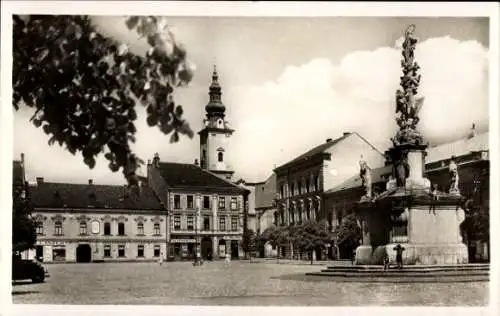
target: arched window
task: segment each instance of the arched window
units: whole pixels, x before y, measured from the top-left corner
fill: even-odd
[[[80,230],[80,235],[87,235],[87,223],[85,221],[81,221],[79,227],[80,227],[79,232]]]
[[[223,152],[218,152],[218,160],[219,162],[223,162]]]
[[[62,223],[61,221],[57,221],[56,220],[54,228],[55,227],[54,235],[57,236],[62,236],[63,234],[63,230]]]
[[[144,235],[144,224],[141,222],[140,221],[137,225],[137,234],[140,235]]]

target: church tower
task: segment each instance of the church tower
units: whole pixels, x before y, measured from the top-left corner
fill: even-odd
[[[221,100],[221,87],[218,81],[218,75],[215,65],[212,76],[212,82],[209,88],[209,101],[205,108],[206,112],[206,119],[204,119],[204,128],[198,133],[200,136],[200,164],[202,168],[211,172],[224,179],[231,180],[234,173],[230,160],[230,154],[228,150],[228,146],[230,138],[234,130],[229,128],[229,124],[225,119],[225,107]]]

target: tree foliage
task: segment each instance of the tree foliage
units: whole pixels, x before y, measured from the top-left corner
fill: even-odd
[[[131,144],[135,142],[137,112],[136,105],[140,104],[146,107],[148,125],[158,127],[164,134],[171,134],[170,142],[178,142],[180,133],[193,138],[193,133],[188,124],[183,118],[183,108],[175,105],[172,95],[175,88],[188,83],[192,77],[192,70],[186,58],[186,51],[178,45],[163,19],[154,17],[131,17],[126,20],[127,27],[141,37],[145,38],[150,48],[144,56],[130,52],[127,46],[99,33],[89,16],[43,15],[21,16],[13,15],[13,105],[16,110],[22,105],[33,108],[35,112],[31,119],[32,123],[43,130],[49,137],[49,146],[57,143],[73,154],[80,153],[85,164],[92,168],[96,165],[96,156],[102,153],[109,162],[109,167],[114,173],[121,169],[129,184],[137,184],[136,170],[142,162],[131,149]]]
[[[242,248],[245,253],[246,257],[247,256],[256,251],[256,235],[254,231],[250,229],[246,229],[243,233],[242,240]]]
[[[276,226],[272,225],[274,226],[269,227],[263,232],[261,236],[261,240],[268,242],[273,246],[277,248],[277,258],[279,261],[280,255],[280,248],[288,243],[290,238],[288,229],[283,226]]]
[[[32,220],[31,215],[33,209],[29,197],[29,192],[27,189],[27,184],[13,185],[13,197],[12,220],[12,253],[18,253],[34,248],[36,241],[36,230],[34,221]]]
[[[335,232],[337,246],[342,244],[349,248],[354,248],[358,246],[359,242],[362,238],[362,233],[361,228],[358,224],[357,218],[353,212],[343,217],[341,224],[337,228]]]
[[[315,221],[308,221],[302,224],[301,224],[294,229],[293,235],[294,245],[298,250],[308,252],[310,253],[311,263],[313,263],[313,251],[321,249],[325,249],[326,245],[332,242],[332,235],[328,232],[324,223]]]

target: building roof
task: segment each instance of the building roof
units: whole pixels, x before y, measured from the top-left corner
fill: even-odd
[[[78,184],[41,182],[30,187],[30,195],[32,203],[34,207],[55,207],[78,208],[96,208],[119,209],[146,210],[161,210],[160,202],[154,193],[152,189],[144,185],[141,186],[139,194],[130,191],[129,187],[114,185]]]
[[[168,162],[159,162],[159,172],[165,183],[170,188],[177,188],[198,190],[208,192],[232,192],[242,194],[249,191],[233,183],[225,180],[208,171],[205,170],[193,164],[176,163]]]
[[[371,144],[364,138],[356,132],[345,132],[342,136],[336,139],[332,140],[328,139],[326,142],[319,145],[311,149],[303,154],[284,164],[274,169],[277,170],[288,167],[294,164],[299,162],[304,161],[324,152],[328,149],[334,146],[351,135],[355,135],[361,139],[382,155],[384,155],[380,151]]]
[[[339,185],[325,192],[325,194],[328,194],[341,191],[357,188],[362,186],[362,181],[360,175],[356,174]],[[372,182],[373,184],[382,182],[387,181],[382,177],[391,172],[392,165],[376,168],[371,170]]]
[[[478,134],[471,138],[463,138],[453,142],[443,144],[433,147],[427,149],[426,163],[430,163],[442,160],[450,159],[451,155],[458,156],[463,156],[475,151],[489,151],[489,132],[484,133]]]
[[[24,183],[24,174],[23,169],[22,162],[17,160],[14,160],[13,163],[13,184],[16,185],[23,185]]]
[[[273,207],[276,190],[276,174],[274,173],[262,184],[257,184],[255,191],[255,208],[260,209]]]

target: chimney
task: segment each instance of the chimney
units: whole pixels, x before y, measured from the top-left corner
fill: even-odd
[[[195,165],[198,166],[199,166],[199,164],[198,159],[195,159],[194,162]]]
[[[155,153],[153,160],[153,164],[155,168],[159,168],[159,164],[160,160],[159,153]]]
[[[349,135],[352,133],[350,132],[343,132],[343,135],[344,137]]]
[[[21,156],[21,162],[24,164],[25,157],[24,153],[21,153],[20,158]]]
[[[89,185],[93,185],[93,180],[91,179],[89,179],[88,182]]]
[[[42,177],[37,177],[36,180],[37,184],[39,185],[43,183],[44,183],[44,178]]]
[[[327,143],[332,141],[332,138],[327,138],[326,140],[326,144]]]

